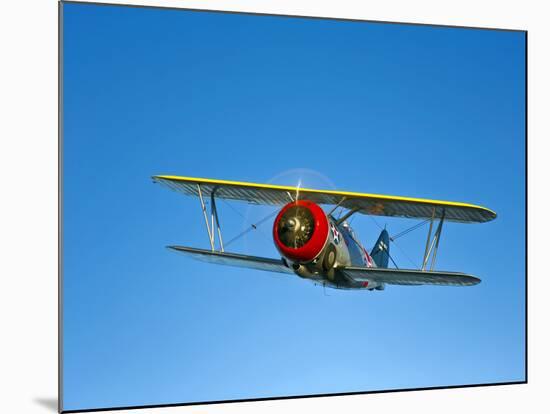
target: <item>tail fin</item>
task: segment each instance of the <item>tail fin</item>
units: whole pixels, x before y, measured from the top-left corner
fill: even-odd
[[[375,262],[378,267],[383,268],[387,268],[389,260],[389,235],[385,228],[381,233],[372,250],[370,255]]]

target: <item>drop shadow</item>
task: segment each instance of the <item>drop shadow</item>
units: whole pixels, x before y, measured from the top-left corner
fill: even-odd
[[[34,398],[34,402],[37,404],[42,406],[54,412],[58,412],[58,402],[57,398]]]

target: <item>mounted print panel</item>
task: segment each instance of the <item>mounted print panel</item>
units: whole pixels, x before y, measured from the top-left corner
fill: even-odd
[[[173,405],[526,382],[526,183],[526,32],[505,30],[63,2],[61,6],[61,288],[61,402],[63,411]]]

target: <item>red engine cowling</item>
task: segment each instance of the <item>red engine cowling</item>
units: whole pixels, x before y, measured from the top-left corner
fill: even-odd
[[[311,261],[317,257],[322,251],[327,241],[329,229],[329,225],[327,217],[325,213],[319,205],[307,200],[300,200],[290,203],[283,207],[275,219],[273,229],[273,237],[277,248],[282,255],[294,262],[299,263],[306,263]]]

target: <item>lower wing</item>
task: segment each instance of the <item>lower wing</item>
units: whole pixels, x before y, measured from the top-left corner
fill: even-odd
[[[195,259],[210,263],[226,265],[281,273],[295,274],[292,270],[284,264],[284,262],[280,259],[265,258],[261,257],[244,255],[240,254],[223,252],[200,249],[181,246],[168,246],[168,248],[187,255]]]
[[[399,269],[353,267],[342,267],[337,269],[351,279],[357,282],[374,282],[398,285],[434,285],[457,286],[468,286],[480,283],[480,279],[466,274],[453,272],[441,272]],[[168,248],[189,256],[195,259],[210,263],[267,271],[290,274],[294,274],[293,270],[285,265],[281,259],[277,259],[223,252],[180,246],[168,246]]]
[[[401,269],[374,268],[352,267],[344,267],[339,270],[350,278],[358,282],[368,282],[372,281],[382,283],[398,285],[433,285],[456,286],[469,286],[479,284],[481,280],[473,276],[461,273],[452,272],[428,271]]]

